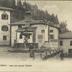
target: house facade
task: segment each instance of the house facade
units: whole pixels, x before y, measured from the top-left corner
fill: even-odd
[[[2,7],[0,7],[0,45],[10,45],[10,25],[9,27],[10,21],[10,13],[12,10],[13,9]]]
[[[27,44],[31,44],[35,45],[36,48],[39,48],[43,45],[47,46],[49,48],[55,48],[57,49],[59,45],[59,26],[56,25],[58,24],[50,24],[50,22],[46,22],[42,20],[33,20],[28,12],[27,12],[24,20],[18,22],[12,23],[10,23],[10,17],[11,19],[10,15],[11,17],[11,11],[13,11],[12,9],[3,7],[0,7],[0,36],[1,34],[0,39],[0,45],[7,46],[5,45],[9,46],[10,45],[12,47],[16,46],[19,47],[23,47]]]
[[[68,54],[72,53],[72,32],[65,32],[67,33],[60,34],[60,48],[62,48],[64,53]]]
[[[57,26],[49,26],[49,38],[48,47],[55,49],[59,48],[59,25]]]
[[[57,25],[51,25],[50,22],[45,22],[42,20],[34,20],[29,17],[31,16],[27,16],[24,20],[18,22],[12,23],[10,25],[11,30],[11,34],[10,38],[11,36],[10,40],[11,38],[10,44],[11,42],[11,47],[14,47],[16,44],[19,48],[19,46],[22,47],[23,47],[25,43],[31,44],[32,42],[33,46],[35,43],[36,47],[40,48],[42,45],[48,46],[46,47],[50,48],[54,48],[57,49],[59,45],[59,35],[58,37],[59,33],[58,27],[59,28]]]

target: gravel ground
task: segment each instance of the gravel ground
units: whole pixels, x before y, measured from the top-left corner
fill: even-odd
[[[68,59],[70,58],[65,58],[64,60],[60,60],[59,56],[54,57],[43,61],[38,55],[35,56],[38,56],[34,59],[29,57],[29,53],[11,53],[7,51],[11,48],[7,47],[0,47],[0,68],[0,72],[72,72],[72,58]],[[7,65],[5,66],[1,66],[2,65]],[[11,64],[12,66],[13,67],[10,66]]]
[[[13,50],[13,48],[7,47],[0,47],[0,58],[14,58],[18,59],[16,58],[22,59],[26,59],[24,60],[29,59],[34,59],[30,57],[30,53],[23,53],[19,52],[21,53],[10,52],[7,50]],[[35,53],[35,59],[39,59],[40,61],[41,58],[39,53]],[[60,59],[58,54],[57,56],[56,56],[52,58],[49,58],[52,59],[54,58],[55,59]]]
[[[13,52],[15,53],[9,52],[8,51],[8,50],[12,50],[12,48],[6,47],[0,47],[0,60],[1,58],[12,59],[21,59],[26,60],[31,59],[31,60],[35,59],[30,57],[30,53],[17,53]],[[37,59],[41,59],[39,55],[40,54],[35,53],[37,54],[35,54]]]

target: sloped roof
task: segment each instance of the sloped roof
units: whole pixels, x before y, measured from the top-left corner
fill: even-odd
[[[34,24],[41,23],[39,24],[44,23],[43,20],[36,20],[30,19],[32,20],[25,20],[27,19],[16,22],[10,24],[12,25],[16,25],[25,24]]]
[[[59,24],[55,24],[52,22],[48,21],[47,24],[52,27],[58,28],[59,30],[60,26]]]
[[[43,25],[48,25],[54,27],[59,28],[59,24],[55,24],[52,22],[45,20],[34,20],[31,16],[31,12],[30,11],[26,11],[25,19],[17,22],[12,23],[9,25],[38,25],[36,24],[40,25],[38,24]]]
[[[18,28],[17,31],[20,32],[27,32],[25,31],[31,32],[35,30],[37,28],[35,27],[25,27],[21,28]]]
[[[23,25],[28,24],[33,25],[37,24],[35,25],[40,24],[42,25],[43,23],[45,25],[46,24],[53,27],[58,28],[59,28],[59,24],[55,24],[48,22],[44,22],[43,20],[39,20],[29,19],[26,19],[16,22],[11,23],[10,25]]]
[[[59,35],[60,38],[63,39],[72,39],[72,32],[70,31],[68,32],[66,32]]]
[[[0,11],[1,10],[13,11],[15,9],[4,7],[0,7]]]

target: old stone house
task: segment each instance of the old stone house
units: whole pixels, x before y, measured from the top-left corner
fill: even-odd
[[[53,48],[58,48],[59,44],[59,28],[58,24],[53,24],[55,25],[50,24],[50,22],[46,22],[42,20],[34,20],[31,18],[29,13],[27,11],[26,15],[27,14],[24,20],[18,22],[12,23],[10,24],[11,32],[10,30],[11,35],[10,33],[11,37],[10,35],[11,42],[10,40],[11,47],[15,47],[13,46],[16,45],[19,47],[23,47],[26,41],[28,44],[34,43],[32,44],[34,45],[35,44],[36,47],[42,47],[40,46],[45,45],[50,48],[50,47]]]
[[[3,45],[7,46],[5,45],[10,45],[10,24],[9,26],[10,22],[10,12],[12,12],[14,10],[9,8],[4,7],[0,7],[0,47],[1,45],[5,46]]]
[[[67,54],[71,54],[72,52],[72,32],[68,31],[70,32],[67,32],[60,34],[60,40],[59,38],[60,44],[60,48],[64,50],[62,51]]]
[[[39,48],[43,45],[45,45],[49,48],[58,48],[59,44],[59,25],[57,24],[51,24],[51,22],[49,22],[41,20],[35,20],[31,18],[30,13],[31,12],[26,12],[26,15],[24,20],[18,22],[10,23],[11,13],[12,10],[13,12],[13,9],[2,7],[0,7],[0,45],[6,46],[7,45],[12,47],[16,46],[19,47],[23,47],[25,43],[26,44],[29,44],[27,45],[28,47],[30,43],[31,44],[35,45],[36,48],[40,47]]]

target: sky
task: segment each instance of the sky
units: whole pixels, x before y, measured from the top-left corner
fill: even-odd
[[[37,5],[39,9],[41,9],[45,11],[45,10],[49,11],[47,12],[51,14],[54,13],[56,15],[58,15],[59,22],[62,22],[63,21],[67,23],[67,28],[72,31],[72,1],[50,1],[44,0],[46,1],[42,0],[26,0],[28,2],[33,5],[37,4],[35,5]],[[22,0],[24,1],[26,1],[24,0]]]

